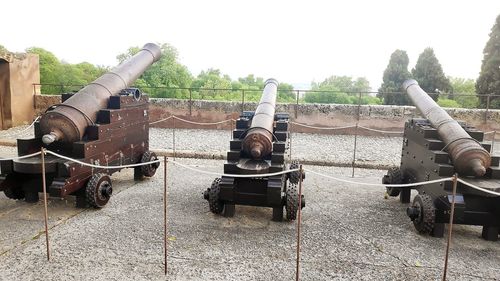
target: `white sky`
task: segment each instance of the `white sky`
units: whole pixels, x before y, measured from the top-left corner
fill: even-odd
[[[447,75],[476,79],[480,70],[482,52],[496,17],[500,12],[500,0],[448,1],[441,0],[427,1],[357,1],[353,0],[333,1],[271,1],[203,0],[155,1],[151,0],[131,1],[127,0],[115,1],[94,0],[50,1],[6,0],[1,5],[0,43],[12,51],[21,51],[30,46],[42,47],[52,52],[59,58],[71,63],[86,62],[103,65],[115,65],[117,56],[131,46],[141,46],[147,42],[168,42],[178,49],[181,63],[187,66],[194,76],[207,68],[217,68],[235,79],[251,73],[265,78],[274,77],[280,81],[295,84],[308,84],[312,81],[320,81],[331,75],[363,76],[368,78],[374,91],[379,87],[391,53],[398,48],[408,51],[411,70],[420,54],[427,46],[433,48]]]

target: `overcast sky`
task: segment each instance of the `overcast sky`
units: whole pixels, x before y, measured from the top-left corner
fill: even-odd
[[[500,0],[450,1],[381,1],[356,1],[352,0],[336,1],[262,1],[258,0],[246,1],[199,1],[183,0],[175,1],[129,0],[113,1],[78,0],[68,1],[43,1],[10,0],[2,2],[2,26],[0,30],[0,44],[12,51],[21,51],[31,46],[42,47],[52,52],[59,58],[71,63],[88,62],[101,65],[116,65],[116,55],[125,51],[128,47],[142,45],[147,42],[168,42],[178,49],[181,63],[187,66],[194,76],[207,68],[217,68],[234,79],[251,73],[265,78],[274,77],[280,81],[297,85],[308,84],[312,81],[321,81],[330,75],[344,75],[368,78],[374,91],[379,87],[391,53],[396,49],[406,50],[410,58],[410,68],[414,66],[419,54],[427,47],[433,48],[447,75],[475,79],[480,71],[482,52],[496,17],[500,12]]]

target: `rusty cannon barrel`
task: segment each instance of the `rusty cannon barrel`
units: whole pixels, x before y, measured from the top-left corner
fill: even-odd
[[[486,173],[486,169],[490,167],[491,161],[491,157],[489,153],[461,127],[459,123],[453,119],[424,91],[420,87],[417,81],[411,79],[403,82],[403,87],[416,107],[437,131],[441,139],[445,144],[445,149],[449,154],[455,168],[459,174],[467,176],[482,176]]]
[[[243,151],[256,160],[261,159],[272,152],[274,118],[278,84],[277,80],[273,79],[266,80],[262,95],[252,120],[251,125],[243,141]]]
[[[63,103],[59,105],[53,110],[46,113],[40,118],[40,130],[43,135],[42,140],[47,145],[55,141],[68,142],[73,142],[81,140],[85,132],[86,127],[92,124],[96,121],[99,110],[107,107],[109,97],[113,95],[117,95],[124,89],[128,88],[150,65],[159,60],[161,56],[161,50],[158,45],[151,43],[147,43],[139,52],[109,72],[106,73],[79,91]]]

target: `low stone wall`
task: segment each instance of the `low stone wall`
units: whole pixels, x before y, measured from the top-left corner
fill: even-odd
[[[321,127],[333,127],[355,125],[359,111],[359,125],[380,130],[397,131],[402,131],[405,122],[408,118],[420,116],[413,106],[365,105],[311,104],[277,104],[277,112],[287,112],[295,122]],[[150,120],[154,121],[173,115],[196,122],[215,122],[232,118],[236,120],[242,110],[255,110],[256,103],[246,103],[243,108],[240,102],[207,101],[195,101],[172,99],[164,99],[150,98]],[[487,112],[483,109],[446,109],[452,118],[464,121],[484,131],[500,130],[500,110],[491,110]],[[232,126],[231,122],[224,124],[206,126],[196,125],[170,119],[165,122],[155,124],[154,127],[204,128],[228,129]],[[51,105],[60,103],[60,96],[37,95],[35,101],[35,114],[41,114]],[[311,129],[294,125],[293,132],[307,132],[345,134],[352,134],[354,129],[336,130],[337,131]],[[382,135],[379,133],[359,129],[359,134],[370,135]]]

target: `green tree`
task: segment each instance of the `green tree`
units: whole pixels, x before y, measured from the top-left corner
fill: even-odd
[[[350,104],[357,104],[359,99],[359,93],[368,92],[370,90],[369,81],[363,77],[358,78],[355,80],[349,76],[330,76],[320,83],[312,82],[311,87],[312,92],[307,93],[305,97],[305,102],[318,103],[327,103]],[[364,93],[361,100],[361,104],[379,104],[381,100],[375,97],[371,97],[365,93]]]
[[[459,108],[461,107],[459,103],[458,102],[454,100],[441,97],[440,97],[437,102],[439,106],[449,108]]]
[[[480,74],[476,82],[476,90],[478,95],[492,95],[490,94],[500,95],[500,14],[496,19],[496,20],[491,30],[490,37],[483,51],[483,59]],[[500,103],[492,100],[499,100],[498,96],[490,99],[490,103],[496,108],[499,108]],[[485,97],[480,97],[481,104],[485,106],[487,98]]]
[[[414,79],[418,82],[420,87],[426,92],[429,93],[432,98],[437,101],[439,96],[440,92],[448,93],[452,93],[452,88],[449,80],[444,73],[441,65],[436,57],[432,48],[426,48],[420,55],[415,66],[412,70],[412,74]]]
[[[0,53],[4,53],[9,52],[3,45],[0,45]]]
[[[60,62],[56,56],[52,53],[42,48],[34,47],[26,49],[26,52],[36,54],[39,56],[40,78],[40,84],[61,84],[60,75],[62,71]],[[55,88],[48,86],[42,86],[42,94],[50,93],[54,93],[53,90]]]
[[[279,83],[278,90],[278,101],[283,102],[293,102],[296,98],[296,93],[292,90],[294,90],[294,87],[290,84],[282,82],[283,83]]]
[[[383,82],[380,88],[377,96],[383,100],[383,104],[390,105],[390,104],[397,105],[408,105],[409,103],[408,99],[402,91],[401,87],[404,81],[412,77],[408,69],[409,59],[406,51],[400,50],[399,49],[394,51],[391,55],[388,65],[383,74]]]
[[[477,108],[479,104],[479,100],[476,95],[475,86],[475,82],[473,79],[469,79],[453,77],[448,77],[450,81],[453,90],[453,94],[448,97],[456,101],[461,107],[466,108]]]

